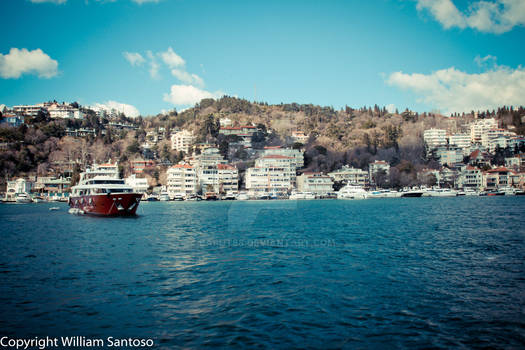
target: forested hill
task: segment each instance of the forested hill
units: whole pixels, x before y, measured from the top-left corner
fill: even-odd
[[[406,110],[390,113],[383,107],[344,108],[340,110],[308,104],[287,104],[269,105],[226,96],[217,100],[205,99],[191,108],[181,112],[173,111],[155,116],[131,119],[121,115],[111,119],[101,118],[89,112],[84,120],[50,120],[44,117],[26,119],[26,123],[18,128],[0,127],[0,164],[3,179],[26,174],[57,174],[58,168],[54,165],[67,162],[82,164],[111,160],[119,160],[125,174],[130,171],[125,167],[129,160],[143,157],[143,151],[141,147],[151,132],[163,136],[153,147],[159,164],[167,164],[180,161],[184,155],[171,150],[169,143],[169,134],[178,129],[192,130],[197,137],[196,142],[216,143],[226,155],[229,140],[218,133],[220,118],[230,118],[234,125],[258,125],[261,132],[253,146],[260,149],[265,146],[291,144],[290,136],[293,131],[301,131],[310,136],[305,145],[294,145],[305,149],[306,170],[330,171],[346,164],[365,169],[369,162],[380,158],[409,171],[426,166],[436,166],[425,159],[422,134],[426,128],[442,128],[454,133],[468,131],[467,125],[475,118],[496,117],[502,127],[509,127],[519,134],[525,134],[524,108],[515,110],[503,107],[498,110],[464,114],[447,117],[432,113],[417,113]],[[74,137],[65,135],[72,130],[92,129],[94,134]],[[242,168],[244,163],[252,161],[240,156],[229,161],[236,163]],[[123,128],[118,125],[126,124],[134,128]]]

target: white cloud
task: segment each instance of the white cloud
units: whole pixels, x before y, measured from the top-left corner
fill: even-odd
[[[110,100],[104,103],[96,103],[94,106],[97,108],[103,109],[107,111],[115,110],[119,112],[123,113],[128,117],[134,118],[140,115],[140,113],[138,109],[132,105]]]
[[[469,7],[466,13],[462,13],[451,0],[417,0],[417,10],[428,10],[436,20],[440,22],[446,30],[455,26],[462,29],[469,28],[484,32],[500,34],[510,31],[513,27],[525,25],[525,1],[521,0],[497,0],[489,2],[484,0],[474,1]]]
[[[172,68],[179,67],[183,67],[186,63],[184,59],[174,52],[172,48],[170,46],[167,51],[159,53],[160,56],[163,61],[168,67]]]
[[[52,59],[40,49],[29,51],[26,49],[11,48],[9,54],[4,55],[0,54],[0,77],[6,79],[13,78],[17,79],[24,74],[35,74],[42,78],[50,78],[56,76],[58,72],[58,62]]]
[[[128,62],[133,66],[138,66],[142,65],[145,61],[144,57],[140,54],[139,53],[127,52],[123,52],[123,55]]]
[[[67,2],[67,0],[29,0],[33,3],[47,3],[62,4]]]
[[[428,75],[416,73],[408,74],[401,72],[394,72],[387,79],[388,84],[412,91],[419,96],[418,102],[423,102],[441,110],[447,114],[454,112],[467,112],[473,110],[481,110],[494,109],[503,105],[511,105],[516,106],[525,104],[525,68],[520,66],[515,69],[502,66],[497,66],[492,69],[479,74],[469,74],[458,70],[453,67],[436,71]]]
[[[159,72],[160,66],[157,61],[155,57],[152,52],[148,50],[146,53],[149,60],[150,69],[149,72],[151,77],[155,79],[159,79],[160,77]]]
[[[169,93],[164,94],[163,100],[177,106],[183,105],[193,105],[199,102],[203,99],[208,98],[219,98],[224,95],[221,91],[211,92],[203,90],[191,85],[172,85]]]
[[[191,74],[183,70],[176,69],[172,69],[171,74],[175,77],[182,82],[191,85],[196,85],[200,87],[204,87],[204,82],[202,78],[195,74]]]

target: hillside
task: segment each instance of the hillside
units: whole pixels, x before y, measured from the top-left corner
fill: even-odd
[[[313,105],[286,104],[270,105],[226,96],[218,100],[205,99],[192,108],[179,113],[175,111],[150,117],[127,118],[121,114],[112,120],[99,118],[91,113],[83,120],[32,120],[17,128],[0,127],[0,164],[3,179],[26,174],[58,175],[66,168],[78,172],[82,165],[119,159],[124,175],[129,173],[129,160],[143,157],[141,146],[150,131],[162,136],[153,149],[159,162],[168,164],[180,161],[184,155],[171,150],[169,140],[171,132],[178,129],[192,130],[197,137],[197,142],[216,143],[225,155],[232,140],[218,133],[220,118],[230,118],[234,125],[258,125],[261,132],[254,146],[258,148],[277,145],[291,145],[290,136],[293,131],[302,131],[310,136],[305,145],[293,145],[305,149],[305,170],[320,171],[331,171],[345,164],[365,169],[368,163],[377,159],[385,160],[409,177],[407,183],[413,178],[416,170],[423,167],[436,167],[436,163],[425,159],[422,134],[425,129],[440,128],[455,132],[467,132],[467,126],[475,117],[474,113],[446,117],[431,113],[416,113],[409,111],[389,113],[386,109],[377,106],[355,109],[347,107],[341,110]],[[496,117],[502,127],[511,126],[518,133],[524,134],[525,125],[522,121],[525,109],[514,110],[502,107],[496,111],[479,112],[477,118]],[[92,127],[94,134],[82,137],[66,136],[66,131]],[[243,169],[250,160],[238,154],[228,159]],[[126,123],[134,127],[125,129],[114,127],[120,123]],[[162,180],[163,167],[153,177]]]

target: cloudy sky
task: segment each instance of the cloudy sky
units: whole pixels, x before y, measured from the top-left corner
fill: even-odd
[[[180,111],[204,98],[228,95],[272,103],[292,102],[328,105],[338,108],[348,105],[354,107],[377,104],[394,108],[447,113],[493,108],[502,105],[525,105],[525,0],[435,0],[303,1],[123,0],[6,0],[0,2],[3,24],[0,39],[0,105],[31,104],[47,100],[76,101],[84,105],[105,105],[119,108],[132,115],[148,115],[175,108]]]

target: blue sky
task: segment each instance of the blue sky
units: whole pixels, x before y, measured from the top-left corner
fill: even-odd
[[[84,105],[107,103],[133,105],[144,116],[173,108],[184,109],[201,97],[225,94],[254,100],[256,86],[257,100],[270,103],[293,102],[334,106],[392,105],[400,109],[408,108],[418,111],[438,110],[444,113],[490,108],[504,104],[525,105],[525,44],[525,7],[522,0],[495,0],[491,2],[448,0],[291,1],[111,0],[7,0],[0,2],[0,12],[4,14],[3,32],[0,41],[0,105],[30,104],[52,99],[78,102]],[[132,65],[126,56],[136,58]]]

